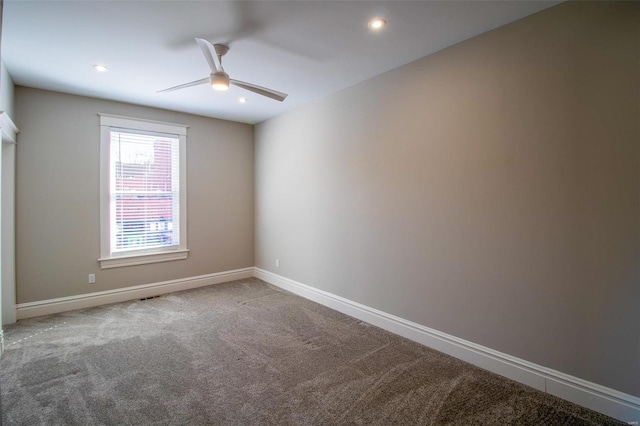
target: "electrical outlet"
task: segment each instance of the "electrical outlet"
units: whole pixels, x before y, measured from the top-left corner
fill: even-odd
[[[278,268],[280,264],[280,263],[279,259],[276,259],[275,262],[275,266]]]
[[[88,280],[89,284],[92,284],[96,282],[95,274],[92,273],[88,275]]]

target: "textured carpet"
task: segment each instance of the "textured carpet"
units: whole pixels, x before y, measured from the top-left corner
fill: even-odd
[[[257,279],[249,279],[138,301],[133,301],[21,321],[5,330],[6,350],[0,363],[3,425],[202,425],[206,424],[239,425],[268,424],[318,425],[361,424],[437,425],[444,424],[605,425],[622,423],[480,369],[271,286]]]

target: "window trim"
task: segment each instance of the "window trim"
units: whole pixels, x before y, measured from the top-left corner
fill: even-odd
[[[100,123],[100,256],[99,261],[101,269],[113,268],[186,259],[189,252],[187,248],[187,204],[186,139],[188,125],[184,125],[105,114],[98,114]],[[111,253],[110,240],[110,201],[109,186],[110,134],[111,128],[115,128],[127,130],[176,135],[179,139],[180,197],[179,209],[180,225],[180,246],[170,248],[146,249],[116,253]]]

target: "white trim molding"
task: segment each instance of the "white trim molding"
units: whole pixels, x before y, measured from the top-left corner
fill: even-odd
[[[130,256],[125,256],[111,257],[103,259],[103,258],[98,259],[101,269],[105,269],[122,267],[153,263],[179,260],[183,260],[187,258],[189,250],[175,250],[166,252],[156,253],[142,254]]]
[[[256,267],[255,277],[283,289],[353,317],[495,373],[553,395],[633,425],[640,423],[640,398],[544,367],[445,333],[427,327],[290,279]]]
[[[169,123],[153,120],[143,119],[100,113],[99,114],[101,126],[102,125],[110,127],[129,128],[146,131],[164,133],[182,135],[186,137],[188,125]]]
[[[99,261],[101,269],[116,268],[151,263],[182,260],[188,257],[187,233],[187,132],[188,126],[179,124],[159,122],[150,120],[104,114],[98,114],[100,123],[100,256]],[[178,203],[174,197],[172,213],[173,226],[179,225],[173,230],[173,238],[177,237],[176,246],[146,248],[124,252],[116,250],[116,208],[113,196],[115,189],[114,175],[116,168],[115,159],[111,158],[111,130],[122,130],[126,132],[169,136],[177,142],[177,151],[170,155],[173,161],[177,155],[178,163],[178,168],[172,167],[172,190],[178,194]]]
[[[19,130],[7,112],[0,111],[0,129],[3,143],[7,143],[7,142],[15,144],[17,143],[17,135],[19,132]]]
[[[22,319],[92,307],[113,303],[149,297],[212,285],[240,279],[251,278],[254,274],[254,267],[240,269],[216,273],[161,282],[91,293],[33,302],[17,304],[17,318]]]
[[[1,195],[2,212],[1,216],[1,265],[1,292],[2,317],[0,323],[5,324],[13,324],[16,320],[16,293],[15,270],[15,165],[17,138],[19,130],[9,115],[6,111],[0,111],[0,136],[2,144],[0,177],[2,190]]]

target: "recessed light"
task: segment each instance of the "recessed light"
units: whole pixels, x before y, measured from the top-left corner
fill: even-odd
[[[386,25],[386,21],[383,19],[379,18],[375,18],[370,21],[369,20],[368,27],[373,30],[378,30],[382,28]]]
[[[246,97],[241,97],[237,100],[241,103],[246,103],[248,101]]]
[[[104,72],[108,71],[108,68],[106,66],[98,64],[94,65],[93,64],[93,68],[98,71],[100,72]]]

